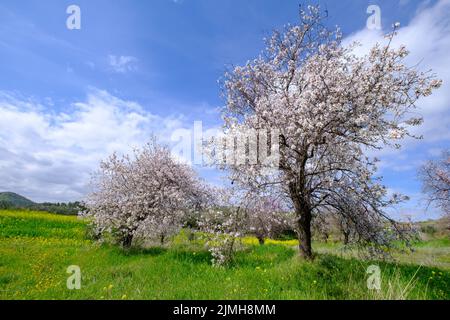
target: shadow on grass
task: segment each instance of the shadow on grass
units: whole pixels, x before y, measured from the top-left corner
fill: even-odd
[[[427,292],[427,298],[432,299],[444,299],[446,300],[450,298],[450,272],[446,270],[430,267],[399,263],[394,261],[361,260],[354,258],[344,258],[329,254],[319,254],[314,262],[314,274],[324,281],[340,283],[345,283],[351,280],[357,280],[361,283],[365,284],[367,277],[366,268],[371,265],[376,265],[380,267],[382,281],[381,286],[386,289],[390,287],[405,290],[414,290],[416,295],[422,292]]]
[[[171,256],[176,259],[182,262],[188,263],[199,264],[211,264],[211,258],[212,258],[211,254],[207,251],[201,250],[203,251],[194,251],[178,249],[174,249],[176,250],[171,251]]]
[[[126,256],[159,256],[164,254],[170,251],[166,248],[162,247],[150,247],[146,248],[136,247],[131,247],[133,248],[125,249],[120,249],[121,253]]]
[[[181,262],[197,264],[211,264],[211,255],[208,251],[204,250],[195,250],[181,246],[167,247],[155,246],[153,247],[133,247],[129,249],[118,249],[121,255],[132,257],[146,256],[150,256],[154,257],[166,255],[167,258],[177,260]]]
[[[295,250],[277,245],[266,245],[262,246],[256,245],[258,246],[252,246],[236,252],[232,262],[227,265],[227,268],[256,268],[254,267],[268,268],[277,264],[291,259],[295,253]],[[195,250],[184,248],[179,248],[170,250],[170,256],[178,260],[186,263],[203,264],[212,265],[212,256],[210,252],[204,249]]]
[[[235,268],[244,267],[254,268],[258,267],[263,268],[269,268],[288,260],[292,258],[295,254],[295,250],[291,248],[279,245],[273,244],[268,244],[264,245],[258,245],[252,246],[236,253],[235,257],[229,267]]]

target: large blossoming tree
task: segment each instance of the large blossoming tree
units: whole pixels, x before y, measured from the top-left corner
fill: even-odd
[[[201,209],[208,195],[207,187],[198,177],[190,166],[177,162],[173,157],[167,147],[159,145],[154,139],[141,149],[137,149],[132,156],[128,155],[120,156],[114,153],[106,160],[101,162],[100,168],[93,178],[93,191],[88,197],[85,204],[87,208],[86,215],[91,218],[98,234],[112,234],[116,240],[125,247],[130,247],[135,237],[159,239],[162,243],[166,237],[178,232],[182,225],[185,215]]]
[[[229,167],[233,182],[247,188],[269,191],[284,196],[295,212],[300,254],[308,259],[313,257],[311,247],[311,223],[313,216],[326,212],[341,216],[350,221],[361,241],[379,246],[387,245],[394,235],[400,233],[402,227],[387,216],[386,207],[403,199],[397,195],[388,198],[386,189],[375,177],[375,161],[365,156],[365,152],[370,149],[378,149],[388,145],[399,147],[399,141],[410,134],[410,127],[421,124],[422,119],[411,116],[418,98],[430,95],[433,89],[439,87],[440,83],[432,74],[407,67],[403,62],[408,53],[404,46],[394,49],[390,44],[397,30],[386,36],[387,45],[375,45],[366,56],[358,56],[353,53],[355,44],[345,47],[339,30],[330,30],[325,25],[324,16],[319,8],[311,6],[305,11],[301,11],[299,25],[287,25],[283,31],[275,32],[267,42],[267,48],[259,57],[243,66],[236,67],[225,75],[224,88],[226,103],[224,115],[226,132],[235,134],[265,130],[279,130],[279,170],[268,170],[259,160],[256,164],[248,161]],[[387,231],[386,222],[392,222],[392,230]]]

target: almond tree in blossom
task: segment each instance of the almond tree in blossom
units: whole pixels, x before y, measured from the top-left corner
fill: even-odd
[[[208,194],[206,186],[199,179],[193,169],[187,165],[179,163],[172,157],[168,148],[160,145],[154,139],[142,148],[135,150],[133,155],[119,156],[115,153],[106,160],[101,162],[100,169],[93,177],[93,184],[94,190],[88,197],[86,201],[87,211],[85,215],[90,217],[99,234],[109,233],[113,235],[117,241],[125,247],[131,247],[133,240],[137,237],[157,239],[163,243],[165,238],[178,232],[181,227],[184,216],[191,211],[200,210]]]
[[[234,253],[236,251],[238,242],[246,230],[246,225],[245,194],[236,188],[226,188],[210,187],[214,197],[209,198],[208,206],[202,212],[198,222],[199,230],[203,232],[202,236],[206,240],[205,243],[212,256],[212,264],[218,266],[224,266],[232,262]]]
[[[355,44],[346,47],[342,45],[342,36],[339,30],[330,30],[325,25],[325,17],[318,7],[311,6],[300,12],[300,22],[296,25],[287,25],[284,30],[275,32],[267,42],[267,47],[259,57],[226,73],[224,81],[226,104],[224,112],[224,126],[226,132],[247,132],[251,130],[279,130],[279,170],[269,170],[264,166],[247,162],[229,166],[232,181],[240,186],[273,192],[286,199],[295,212],[300,254],[309,260],[313,257],[311,246],[311,221],[313,216],[327,211],[350,220],[361,241],[376,246],[386,246],[394,235],[401,235],[402,228],[386,215],[386,208],[403,200],[403,196],[395,195],[388,198],[386,189],[374,175],[376,170],[375,160],[364,156],[367,150],[380,149],[386,146],[400,147],[401,138],[412,137],[410,128],[422,124],[422,119],[416,116],[415,103],[419,98],[430,95],[441,83],[434,75],[405,65],[404,61],[408,54],[406,47],[392,48],[391,41],[395,37],[398,24],[394,25],[394,31],[386,36],[386,45],[376,44],[365,57],[354,55]],[[390,222],[391,230],[387,231],[386,222]]]
[[[329,242],[328,241],[333,232],[336,228],[335,222],[334,220],[335,216],[327,213],[328,212],[325,212],[320,215],[318,215],[312,218],[312,220],[311,225],[313,238],[319,239],[325,242]]]
[[[247,232],[254,235],[258,240],[260,245],[264,244],[266,238],[273,238],[284,231],[291,229],[292,222],[291,221],[291,217],[284,206],[282,201],[273,197],[269,196],[251,194],[247,196],[246,205],[246,216]]]
[[[442,153],[442,157],[440,159],[426,163],[421,169],[420,173],[423,183],[423,190],[428,196],[429,203],[433,203],[440,207],[445,215],[450,219],[450,150],[447,150]]]

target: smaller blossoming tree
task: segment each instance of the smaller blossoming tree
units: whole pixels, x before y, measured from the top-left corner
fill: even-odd
[[[244,233],[246,225],[246,214],[242,194],[236,188],[214,188],[214,199],[209,204],[208,208],[203,211],[198,224],[200,229],[203,233],[204,238],[206,238],[206,245],[212,256],[212,264],[218,266],[223,266],[228,264],[232,261],[234,253],[236,249],[237,242]]]
[[[423,190],[428,196],[429,203],[433,203],[442,209],[444,215],[450,219],[450,150],[447,150],[442,153],[442,157],[437,160],[428,162],[420,169],[420,176],[423,182]]]
[[[163,242],[165,238],[179,231],[184,217],[187,213],[200,209],[207,194],[205,186],[195,173],[192,168],[175,160],[166,146],[160,146],[154,137],[150,142],[141,149],[136,149],[133,155],[119,156],[115,153],[106,160],[101,162],[99,171],[93,176],[93,192],[87,197],[85,204],[87,211],[83,214],[90,218],[98,234],[102,235],[109,234],[124,247],[130,247],[135,237],[158,239]]]
[[[247,196],[246,212],[247,232],[254,235],[262,246],[265,242],[265,238],[273,238],[285,230],[293,229],[294,221],[287,211],[281,200],[270,196],[256,195],[252,194]]]

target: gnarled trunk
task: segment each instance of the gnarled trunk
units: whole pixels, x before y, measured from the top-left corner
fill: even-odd
[[[265,244],[265,240],[264,237],[257,237],[258,240],[260,245],[264,245]]]
[[[323,240],[326,244],[327,243],[329,238],[329,234],[326,232],[324,232],[323,236]]]
[[[349,243],[349,232],[345,231],[343,231],[344,239],[343,241],[344,245],[348,245]]]
[[[311,222],[312,216],[310,210],[304,210],[300,211],[300,212],[296,210],[297,220],[298,235],[299,245],[299,249],[300,255],[304,258],[308,260],[312,260],[313,258],[311,240]]]
[[[299,244],[299,252],[302,257],[308,260],[312,260],[313,258],[311,240],[312,236],[311,229],[312,212],[308,200],[303,197],[296,189],[291,186],[291,198],[293,202],[297,221],[297,229]]]
[[[124,236],[122,240],[122,246],[125,248],[130,248],[132,244],[133,236],[132,234],[128,234]]]
[[[290,181],[288,185],[290,197],[294,205],[297,224],[297,229],[299,244],[299,252],[301,256],[307,260],[313,260],[311,241],[312,236],[311,229],[312,211],[311,207],[309,190],[307,189],[306,166],[307,160],[313,156],[313,152],[309,153],[308,150],[308,146],[301,148],[302,154],[298,157],[297,162],[299,169],[294,173],[289,169],[287,169],[288,174],[290,174]],[[285,159],[281,156],[280,163],[281,168],[290,168],[285,165]],[[281,136],[282,143],[287,147],[285,136]]]

